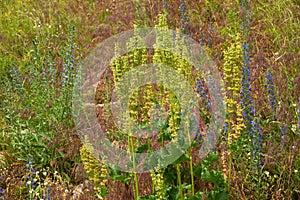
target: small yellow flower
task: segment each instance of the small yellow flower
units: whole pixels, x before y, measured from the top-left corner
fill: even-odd
[[[4,14],[5,17],[9,17],[11,15],[11,11],[9,11],[5,13]]]

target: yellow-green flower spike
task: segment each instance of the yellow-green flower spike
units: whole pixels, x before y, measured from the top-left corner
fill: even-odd
[[[106,164],[101,164],[99,160],[95,157],[94,153],[94,149],[86,137],[83,145],[80,150],[80,156],[83,163],[88,176],[88,179],[93,183],[95,192],[98,197],[101,196],[101,191],[103,187],[106,187],[108,171],[106,166],[104,165]]]
[[[161,170],[152,170],[150,171],[152,179],[153,190],[155,194],[155,198],[158,200],[163,200],[165,196],[164,184],[164,180],[163,173],[164,175],[164,170],[160,169]]]
[[[233,139],[235,139],[239,137],[241,131],[244,127],[242,118],[242,114],[241,108],[239,104],[239,97],[241,88],[242,68],[242,53],[241,38],[240,34],[233,37],[233,42],[229,46],[224,52],[224,61],[225,59],[224,68],[224,79],[227,89],[227,94],[225,100],[228,117],[227,121],[229,125],[228,140],[228,145],[231,145]]]

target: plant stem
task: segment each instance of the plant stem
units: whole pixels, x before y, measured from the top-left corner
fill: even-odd
[[[195,191],[194,190],[194,179],[193,166],[192,151],[192,147],[190,150],[190,168],[191,182],[191,186],[192,184],[191,189],[191,196],[194,196]]]
[[[228,174],[228,192],[230,192],[231,186],[230,187],[231,181],[231,176],[232,160],[232,154],[230,148],[228,149],[229,159]],[[228,131],[228,141],[232,142],[231,139],[231,127],[229,124]],[[232,119],[231,115],[230,114],[230,119]],[[230,147],[231,143],[227,146]]]
[[[136,171],[135,155],[135,151],[133,137],[131,136],[129,136],[131,151],[132,155],[133,167],[133,173],[135,185],[134,194],[134,198],[137,199],[139,195],[139,190],[138,179]]]
[[[230,158],[229,162],[228,177],[228,192],[230,192],[231,186],[230,187],[231,183],[231,177],[232,163],[232,155],[230,149],[229,151],[229,160]]]
[[[191,197],[194,196],[194,180],[193,165],[193,161],[192,148],[190,148],[189,153],[190,162],[189,160],[190,168],[191,183]],[[191,146],[191,141],[189,129],[188,130],[188,135],[189,143]],[[187,127],[190,127],[190,123],[189,126]]]
[[[177,176],[179,188],[180,198],[181,200],[185,199],[183,197],[183,191],[182,187],[181,178],[180,166],[178,163],[176,166],[177,172]]]

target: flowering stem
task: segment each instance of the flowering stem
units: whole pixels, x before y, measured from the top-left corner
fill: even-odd
[[[176,166],[177,172],[177,176],[179,188],[180,198],[181,200],[185,199],[183,197],[183,191],[182,187],[181,176],[180,166],[178,163]]]
[[[230,149],[229,154],[229,162],[228,177],[228,192],[230,192],[230,191],[231,185],[230,187],[231,183],[231,178],[232,164],[232,154]]]
[[[134,198],[137,199],[139,195],[139,190],[138,179],[136,171],[135,155],[135,151],[133,137],[131,136],[129,136],[129,140],[130,144],[129,143],[131,150],[133,165],[133,173],[135,185],[134,188],[135,186],[134,193]]]
[[[299,97],[298,104],[298,133],[300,136],[300,99]]]
[[[192,148],[190,148],[190,169],[191,183],[191,196],[194,196],[195,191],[194,190],[194,178],[193,165],[192,152]]]
[[[228,152],[229,156],[229,160],[228,173],[228,192],[230,192],[231,178],[232,161],[232,156],[231,149],[229,149]],[[231,133],[230,135],[231,131],[231,127],[229,122],[228,130],[228,134],[227,139],[228,137],[228,142],[231,141]],[[231,116],[228,118],[231,119]],[[229,143],[228,148],[230,145]]]
[[[190,162],[189,160],[190,168],[191,183],[191,197],[194,196],[194,179],[193,164],[193,159],[192,148],[190,148],[189,153]],[[190,146],[191,144],[190,131],[189,133],[188,131],[188,136]],[[189,125],[188,127],[190,127]],[[189,120],[188,121],[189,123]]]

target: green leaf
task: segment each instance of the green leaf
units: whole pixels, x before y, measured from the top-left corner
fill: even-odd
[[[205,181],[213,183],[218,186],[224,186],[225,181],[224,180],[223,173],[218,171],[213,170],[209,171],[207,170],[203,172],[202,171],[201,178],[204,182]]]
[[[196,194],[189,199],[191,200],[202,200],[202,197],[204,193],[203,191],[199,191],[195,193]]]
[[[139,200],[154,200],[157,198],[153,195],[148,195],[146,196],[140,196],[136,199]]]
[[[206,160],[210,163],[217,162],[218,160],[218,153],[217,152],[214,152],[210,153],[206,159],[204,160]]]
[[[107,195],[108,193],[108,188],[106,187],[102,187],[101,190],[101,196],[103,197]]]
[[[194,175],[197,177],[201,177],[202,169],[202,165],[197,165],[199,166],[194,166]]]
[[[176,186],[176,188],[172,188],[166,193],[169,195],[169,199],[178,199],[179,195],[179,190]]]
[[[114,169],[116,168],[111,168],[110,171],[109,176],[113,179],[111,180],[117,181],[115,180],[119,180],[123,181],[124,179],[121,173],[121,171]]]
[[[128,173],[123,173],[122,175],[121,171],[114,168],[110,168],[110,172],[109,175],[112,179],[114,181],[119,180],[124,183],[127,184],[130,182],[131,178]]]
[[[176,160],[173,164],[175,164],[175,165],[185,161],[189,161],[190,159],[190,157],[186,154],[184,154]]]
[[[227,200],[229,199],[229,195],[227,191],[212,191],[209,193],[208,200]]]
[[[140,146],[136,148],[136,152],[138,153],[142,153],[146,151],[147,149],[148,151],[148,144],[147,143],[145,144]]]

